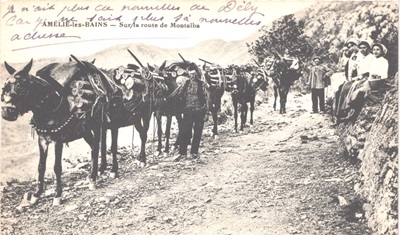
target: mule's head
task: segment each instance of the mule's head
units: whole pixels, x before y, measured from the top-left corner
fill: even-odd
[[[27,107],[24,107],[24,105],[30,90],[30,77],[29,72],[31,69],[33,60],[31,60],[21,71],[17,71],[12,67],[5,62],[5,67],[8,72],[10,76],[7,78],[5,83],[2,89],[1,99],[2,103],[2,115],[3,119],[10,121],[15,121],[18,117],[18,115],[27,112]]]
[[[252,73],[252,77],[250,85],[256,89],[256,90],[261,89],[264,91],[267,89],[268,84],[268,80],[264,70],[261,68],[259,68]]]
[[[153,70],[151,67],[149,67],[151,72],[156,73],[158,77],[159,76],[163,78],[164,82],[171,90],[177,87],[178,86],[176,81],[177,75],[176,77],[177,73],[175,71],[175,66],[173,70],[172,67],[171,69],[172,65],[168,66],[166,66],[167,61],[164,61],[162,65],[159,67],[155,66]]]
[[[268,56],[264,61],[264,69],[268,77],[276,77],[274,78],[279,79],[283,78],[288,80],[288,84],[290,84],[301,77],[302,75],[302,65],[301,61],[297,58],[288,58],[290,59],[280,57],[279,55],[271,55],[273,56]]]
[[[288,66],[287,73],[288,75],[292,81],[293,83],[296,79],[297,81],[303,74],[303,65],[299,59],[295,58],[293,60],[289,61]]]

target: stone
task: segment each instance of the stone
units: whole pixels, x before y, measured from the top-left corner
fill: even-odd
[[[90,162],[80,162],[82,163],[78,163],[75,167],[75,169],[79,169],[84,168],[90,165]]]
[[[343,197],[342,196],[338,196],[339,204],[341,206],[347,206],[348,204],[347,200]]]
[[[69,212],[75,210],[79,208],[79,206],[75,204],[71,205],[69,205],[65,207],[64,211],[67,212]]]

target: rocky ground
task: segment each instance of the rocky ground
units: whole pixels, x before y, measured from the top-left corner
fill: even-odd
[[[30,205],[23,198],[25,193],[34,191],[36,182],[13,180],[2,183],[1,190],[1,234],[281,234],[346,234],[359,235],[372,234],[366,226],[360,198],[353,192],[358,173],[358,167],[347,160],[343,145],[331,125],[330,117],[325,114],[309,114],[310,97],[290,94],[288,100],[287,114],[281,115],[272,110],[270,102],[261,104],[256,107],[254,125],[246,127],[243,132],[234,134],[232,120],[219,126],[220,134],[218,140],[213,140],[210,134],[211,126],[206,127],[201,147],[201,156],[199,160],[186,159],[179,162],[172,162],[173,156],[153,159],[150,155],[151,163],[144,169],[138,168],[131,156],[131,148],[119,147],[120,176],[115,180],[106,175],[101,176],[94,191],[89,191],[86,179],[89,165],[86,161],[74,162],[63,174],[64,189],[62,205],[52,207],[52,198],[54,191],[53,178],[48,177],[46,191],[37,205]],[[153,146],[150,142],[148,149],[150,154]]]

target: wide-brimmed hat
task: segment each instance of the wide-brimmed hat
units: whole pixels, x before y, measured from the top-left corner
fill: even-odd
[[[349,38],[345,43],[345,44],[347,47],[349,43],[354,43],[354,45],[358,45],[358,41],[354,38]]]
[[[383,44],[379,43],[374,43],[371,48],[374,48],[372,47],[377,46],[381,48],[383,54],[382,55],[382,56],[386,55],[387,51],[386,45],[385,47]]]
[[[364,40],[360,41],[360,43],[358,45],[359,48],[361,45],[364,45],[368,47],[369,48],[371,48],[371,44],[366,40]]]

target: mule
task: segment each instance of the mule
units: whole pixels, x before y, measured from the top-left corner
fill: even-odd
[[[151,115],[157,106],[163,106],[163,100],[167,93],[168,87],[163,83],[163,78],[150,71],[148,67],[143,66],[134,54],[129,49],[128,52],[133,56],[140,66],[129,64],[127,68],[122,67],[106,72],[113,80],[116,85],[117,90],[110,99],[110,122],[106,123],[104,130],[111,129],[111,150],[113,161],[110,177],[118,177],[117,147],[118,137],[118,130],[119,128],[133,125],[139,134],[141,141],[141,145],[140,152],[136,159],[141,169],[147,165],[146,150],[147,134],[150,124]],[[105,133],[102,137],[101,163],[100,172],[103,173],[107,167],[106,154],[106,137]]]
[[[273,86],[274,92],[274,102],[273,107],[276,112],[276,106],[278,94],[280,99],[280,106],[279,113],[282,114],[286,113],[286,106],[288,93],[291,87],[295,81],[299,79],[302,75],[302,70],[300,66],[301,65],[299,60],[295,58],[293,59],[286,59],[276,54],[265,59],[265,68],[267,76],[271,78],[274,84]]]
[[[164,115],[167,119],[165,130],[165,147],[163,151],[164,155],[168,155],[170,151],[170,134],[172,121],[172,117],[176,118],[178,125],[178,129],[182,128],[181,127],[182,121],[183,105],[179,103],[179,96],[181,96],[181,90],[183,85],[180,77],[183,75],[188,66],[188,64],[184,62],[168,62],[170,65],[166,66],[167,62],[164,62],[158,69],[154,71],[164,78],[165,85],[169,88],[165,99],[165,103],[161,106],[158,106],[155,111],[155,115],[157,123],[157,132],[158,140],[157,151],[157,155],[160,155],[162,152],[162,137],[163,133],[162,128],[162,118]],[[177,149],[179,144],[179,132],[176,140],[173,145],[174,149]],[[180,82],[178,84],[177,78]]]
[[[91,63],[85,62],[53,63],[41,69],[34,75],[29,74],[33,61],[32,59],[22,70],[17,71],[5,61],[5,68],[11,76],[7,78],[6,82],[2,90],[1,98],[2,104],[2,118],[9,121],[16,121],[19,116],[31,111],[33,115],[31,124],[37,132],[40,157],[38,168],[38,186],[31,199],[32,204],[36,204],[44,189],[44,178],[49,144],[54,142],[55,150],[55,161],[54,170],[56,177],[56,189],[53,204],[57,205],[61,203],[62,189],[61,175],[62,171],[62,158],[63,144],[82,138],[91,146],[91,172],[89,178],[89,189],[95,189],[95,184],[98,172],[98,156],[102,122],[107,118],[107,101],[109,93],[109,86],[102,73]]]
[[[220,66],[211,63],[203,60],[201,61],[211,64],[208,68],[205,63],[203,66],[203,71],[205,71],[205,78],[209,86],[211,105],[210,110],[212,115],[213,121],[213,126],[212,133],[213,131],[213,136],[216,140],[218,137],[218,112],[221,107],[221,99],[224,93],[226,85],[226,79],[224,73],[224,69]]]
[[[228,71],[227,81],[228,85],[226,90],[231,93],[232,100],[234,109],[234,118],[235,124],[234,129],[237,134],[238,130],[238,109],[239,107],[241,121],[240,125],[240,129],[242,132],[247,120],[248,107],[247,103],[250,103],[250,125],[253,125],[253,114],[255,105],[256,87],[252,86],[253,80],[252,82],[251,68],[239,68],[238,66],[230,67],[231,72]]]
[[[198,76],[201,77],[203,76],[197,66],[193,63],[187,61],[179,54],[182,58],[182,62],[168,62],[171,63],[167,66],[161,66],[159,70],[160,75],[164,76],[165,83],[169,88],[168,94],[163,105],[156,109],[156,115],[158,126],[158,152],[160,153],[162,149],[162,135],[161,116],[167,116],[166,134],[166,144],[164,152],[165,154],[169,154],[169,142],[171,123],[172,117],[175,116],[178,122],[178,134],[174,146],[176,149],[181,142],[180,131],[182,127],[182,123],[184,110],[186,103],[187,102],[185,93],[187,88],[186,82],[189,78],[189,73],[192,72],[200,73]],[[211,106],[210,105],[209,98],[209,93],[207,89],[206,93],[207,107]],[[194,71],[189,71],[190,67],[194,67],[193,66],[197,67]]]

